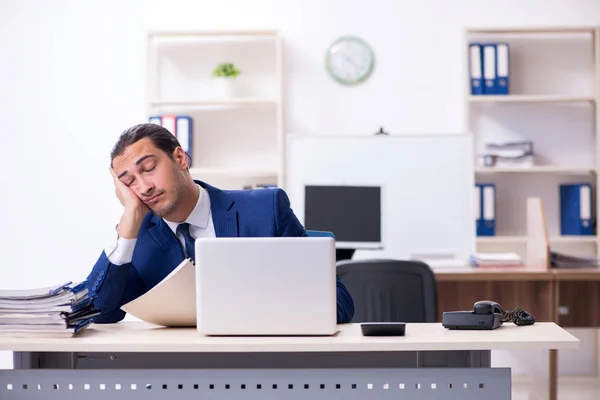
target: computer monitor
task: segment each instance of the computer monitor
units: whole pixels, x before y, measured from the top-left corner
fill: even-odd
[[[309,185],[305,187],[304,204],[304,225],[306,230],[331,231],[335,236],[337,249],[383,249],[382,230],[382,191],[380,186],[349,186]]]

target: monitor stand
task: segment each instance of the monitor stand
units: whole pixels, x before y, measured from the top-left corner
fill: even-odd
[[[350,260],[353,256],[356,249],[336,249],[336,261],[346,260]]]

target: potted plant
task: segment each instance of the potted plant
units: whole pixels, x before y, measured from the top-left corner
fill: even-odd
[[[216,78],[215,81],[217,88],[218,96],[227,98],[228,97],[232,97],[234,94],[234,82],[236,78],[242,72],[232,63],[221,63],[213,70],[213,77]]]

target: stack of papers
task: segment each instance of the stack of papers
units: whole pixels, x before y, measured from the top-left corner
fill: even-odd
[[[598,267],[600,263],[598,259],[594,257],[579,257],[571,255],[564,254],[556,252],[551,252],[551,268],[594,268]]]
[[[520,256],[516,253],[477,253],[472,256],[471,257],[470,261],[472,265],[480,267],[506,267],[523,266],[524,263]]]
[[[35,289],[21,290],[0,290],[0,334],[8,333],[12,336],[73,336],[91,324],[93,317],[100,313],[92,307],[95,296],[90,294],[84,283],[74,285],[69,282],[58,286]]]
[[[517,142],[495,143],[488,143],[485,145],[487,152],[481,155],[481,165],[487,167],[512,167],[531,168],[534,163],[534,145],[532,141],[519,141]]]
[[[466,259],[461,259],[457,257],[453,254],[447,253],[419,253],[415,254],[411,254],[409,259],[411,260],[420,261],[428,265],[432,270],[445,269],[453,269],[467,268],[468,264]]]

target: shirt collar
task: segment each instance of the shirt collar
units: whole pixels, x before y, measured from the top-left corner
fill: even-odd
[[[208,192],[204,188],[197,184],[199,191],[199,195],[198,200],[194,208],[188,217],[185,221],[191,225],[204,229],[208,227],[210,215],[210,198]],[[181,223],[169,221],[164,219],[165,222],[174,233],[176,233],[177,226]]]

